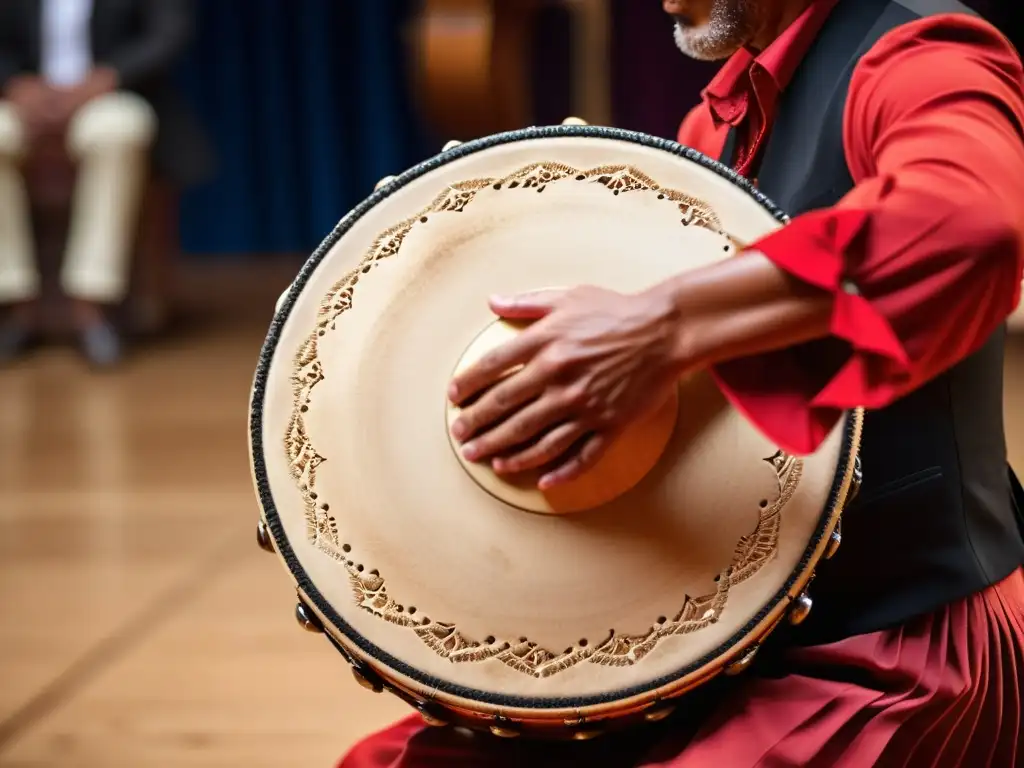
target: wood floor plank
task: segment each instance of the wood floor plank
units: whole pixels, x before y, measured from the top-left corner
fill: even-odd
[[[109,766],[204,768],[229,765],[257,768],[286,766],[329,766],[358,738],[408,712],[404,704],[388,696],[371,694],[356,685],[347,667],[325,639],[302,631],[291,615],[295,597],[279,564],[250,544],[251,525],[238,529],[238,541],[244,552],[230,572],[212,578],[206,591],[144,640],[5,754],[0,764],[94,768]]]
[[[244,454],[244,408],[228,407],[245,400],[249,365],[238,363],[211,387],[197,376],[219,351],[220,343],[184,353],[185,368],[174,355],[136,365],[112,377],[90,375],[67,354],[49,355],[0,374],[0,609],[0,723],[94,647],[191,570],[239,511],[251,512],[247,461]],[[242,346],[236,339],[227,348],[236,351]]]
[[[0,373],[0,753],[6,731],[73,677],[111,641],[132,630],[131,623],[151,610],[195,573],[224,542],[226,533],[241,519],[252,520],[254,508],[245,443],[247,401],[253,367],[272,306],[268,295],[258,311],[244,307],[210,334],[165,345],[108,376],[90,373],[69,350],[50,351]],[[277,279],[264,291],[274,294],[284,281]]]

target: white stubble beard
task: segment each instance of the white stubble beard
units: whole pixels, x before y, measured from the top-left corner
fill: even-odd
[[[674,36],[677,47],[686,55],[694,59],[704,61],[715,61],[727,58],[737,51],[747,40],[752,22],[750,0],[716,0],[712,8],[711,17],[707,23],[698,27],[685,27],[677,21],[674,26]]]

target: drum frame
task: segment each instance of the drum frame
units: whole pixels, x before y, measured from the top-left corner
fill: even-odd
[[[864,411],[855,408],[844,416],[844,432],[838,465],[826,507],[795,571],[762,610],[717,649],[681,669],[645,685],[577,699],[532,698],[501,696],[448,683],[413,669],[376,646],[349,626],[322,596],[295,555],[281,525],[265,470],[262,409],[269,372],[284,323],[294,304],[319,264],[356,221],[404,185],[451,161],[494,146],[534,139],[567,137],[609,139],[644,145],[698,163],[739,187],[784,225],[790,218],[745,179],[718,161],[677,143],[639,133],[604,127],[564,125],[534,128],[498,134],[457,145],[387,181],[340,221],[306,262],[280,303],[261,351],[250,397],[249,438],[250,466],[261,513],[256,533],[260,547],[279,556],[297,589],[296,620],[309,631],[325,634],[350,665],[359,684],[375,692],[388,691],[417,709],[429,725],[454,725],[486,730],[500,737],[570,738],[582,740],[637,723],[659,721],[670,715],[683,695],[721,675],[736,676],[750,668],[761,645],[787,617],[794,626],[805,620],[813,605],[806,591],[820,562],[833,556],[841,543],[840,523],[843,510],[855,497],[861,482],[859,454]]]

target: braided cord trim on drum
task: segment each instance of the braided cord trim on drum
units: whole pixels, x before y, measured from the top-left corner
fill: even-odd
[[[503,178],[478,179],[451,184],[426,209],[378,235],[359,266],[336,283],[321,303],[317,324],[295,356],[292,376],[293,410],[284,443],[291,472],[304,501],[308,539],[318,550],[345,566],[357,605],[371,614],[414,632],[427,647],[453,663],[497,660],[522,673],[538,678],[549,677],[584,661],[611,666],[630,666],[640,661],[666,637],[694,632],[714,624],[722,614],[731,588],[758,573],[777,553],[781,512],[794,493],[802,473],[802,462],[781,452],[765,459],[775,470],[779,494],[774,502],[763,501],[754,531],[738,540],[730,565],[717,576],[714,592],[696,597],[686,596],[681,608],[671,617],[660,617],[644,634],[622,635],[614,632],[594,643],[585,640],[561,652],[543,648],[526,638],[466,638],[454,625],[419,615],[415,607],[403,605],[388,593],[384,577],[376,571],[366,572],[348,543],[343,542],[329,504],[318,496],[316,485],[317,468],[326,460],[311,443],[304,421],[312,392],[326,378],[318,354],[319,339],[335,329],[338,318],[351,307],[358,281],[386,259],[397,255],[412,228],[427,223],[432,215],[464,211],[483,189],[543,192],[550,184],[566,181],[601,184],[615,195],[627,193],[656,193],[658,198],[678,207],[682,225],[703,227],[728,239],[727,249],[743,247],[722,230],[721,221],[707,203],[678,191],[664,188],[634,167],[619,165],[580,170],[558,163],[534,163]]]

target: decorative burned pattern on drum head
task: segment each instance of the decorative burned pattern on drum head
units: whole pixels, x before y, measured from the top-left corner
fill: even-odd
[[[730,563],[715,579],[715,590],[695,598],[687,595],[675,615],[658,617],[646,633],[629,635],[612,632],[601,638],[583,638],[573,647],[558,651],[541,647],[527,638],[472,638],[464,636],[455,625],[427,617],[416,607],[400,603],[388,593],[385,577],[375,570],[366,571],[349,544],[342,540],[328,500],[318,497],[316,479],[318,467],[327,460],[313,447],[304,421],[314,389],[326,379],[318,353],[319,340],[335,329],[337,320],[351,307],[358,282],[385,259],[398,255],[407,236],[419,224],[426,224],[433,215],[464,212],[482,189],[543,191],[551,184],[562,182],[600,184],[613,194],[648,193],[678,207],[682,225],[705,228],[728,239],[732,247],[743,247],[722,230],[721,220],[707,204],[684,193],[662,187],[637,169],[626,165],[604,166],[582,171],[559,163],[534,163],[505,177],[458,182],[447,187],[426,209],[378,235],[359,266],[339,280],[321,302],[316,326],[296,353],[292,375],[293,408],[284,442],[291,474],[303,498],[307,537],[312,545],[345,567],[355,601],[362,610],[415,633],[424,644],[441,657],[457,664],[495,659],[517,671],[536,678],[547,678],[582,662],[619,667],[634,665],[650,653],[664,638],[696,632],[719,621],[732,588],[750,578],[770,562],[777,554],[782,510],[793,496],[801,477],[802,462],[782,452],[763,459],[773,467],[779,496],[773,501],[763,500],[754,530],[738,540]]]

